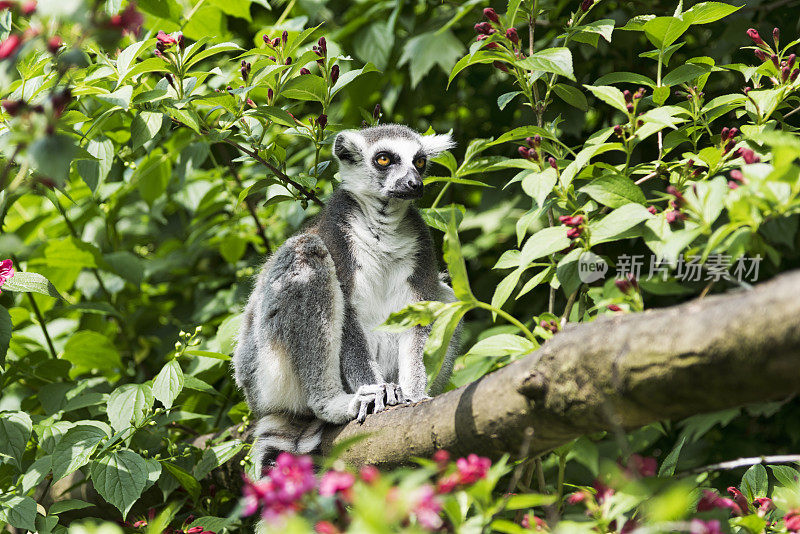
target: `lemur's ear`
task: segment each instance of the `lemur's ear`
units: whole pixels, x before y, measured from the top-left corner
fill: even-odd
[[[448,134],[429,135],[420,137],[423,149],[429,157],[433,157],[441,153],[454,147],[455,143],[452,139],[451,134],[447,133]]]
[[[334,140],[333,152],[339,161],[345,163],[354,164],[362,161],[365,147],[365,141],[363,137],[359,132],[352,130],[346,130],[339,133]]]

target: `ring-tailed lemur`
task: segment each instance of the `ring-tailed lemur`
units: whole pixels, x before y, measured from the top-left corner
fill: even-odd
[[[315,222],[303,232],[287,240],[264,265],[247,304],[233,361],[237,383],[244,391],[249,407],[259,420],[255,432],[254,457],[258,467],[271,463],[279,452],[312,453],[319,446],[324,423],[340,424],[355,418],[362,422],[368,413],[382,411],[386,406],[426,399],[427,381],[422,352],[431,327],[415,327],[400,334],[374,330],[392,313],[415,301],[454,301],[453,289],[439,280],[431,235],[411,200],[423,196],[422,176],[430,158],[453,146],[449,135],[423,136],[402,125],[383,125],[356,131],[343,131],[335,138],[334,153],[339,161],[341,184]],[[449,380],[457,348],[457,334],[448,350],[442,369],[430,392],[435,395]]]

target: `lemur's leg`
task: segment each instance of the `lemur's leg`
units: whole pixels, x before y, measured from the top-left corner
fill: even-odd
[[[255,441],[251,455],[256,461],[256,472],[261,474],[262,469],[271,467],[280,453],[284,451],[296,454],[316,454],[320,452],[320,445],[324,421],[312,416],[304,416],[284,414],[272,414],[262,417],[257,423],[254,434]]]
[[[341,373],[347,390],[356,392],[355,402],[359,403],[357,417],[358,421],[362,423],[368,413],[376,413],[384,409],[388,406],[407,402],[408,399],[399,385],[385,382],[375,357],[370,351],[366,338],[358,322],[356,312],[351,306],[345,305],[343,337],[341,343]]]
[[[430,332],[430,327],[423,327],[417,326],[399,334],[399,382],[403,392],[409,397],[412,402],[417,402],[426,398],[427,376],[423,358],[424,346]]]

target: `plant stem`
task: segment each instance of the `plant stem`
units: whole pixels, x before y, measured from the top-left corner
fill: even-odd
[[[39,323],[49,349],[51,355],[53,359],[57,359],[57,355],[53,343],[46,326],[46,322],[33,296],[29,291],[26,294]]]
[[[478,301],[475,306],[494,312],[502,317],[515,326],[531,341],[538,344],[538,342],[530,330],[518,320],[503,310],[486,303]]]
[[[580,289],[580,287],[574,291],[568,298],[565,308],[560,320],[560,326],[563,327],[566,323],[568,319],[575,301],[577,295]]]
[[[444,194],[449,187],[451,183],[452,182],[447,182],[442,188],[434,201],[430,207],[431,209],[436,208],[443,197]]]

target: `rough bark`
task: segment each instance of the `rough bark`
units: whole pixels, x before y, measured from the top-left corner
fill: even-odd
[[[526,428],[534,431],[531,453],[545,452],[576,437],[601,430],[626,430],[659,420],[676,419],[746,404],[785,398],[800,390],[800,271],[791,272],[755,287],[697,300],[677,306],[635,314],[621,314],[567,327],[535,352],[471,384],[416,405],[392,409],[368,417],[362,425],[355,422],[328,430],[323,444],[326,451],[352,437],[367,435],[359,444],[349,447],[341,458],[355,465],[368,463],[386,467],[408,462],[412,456],[429,456],[440,447],[456,454],[477,453],[494,458],[518,451]]]

